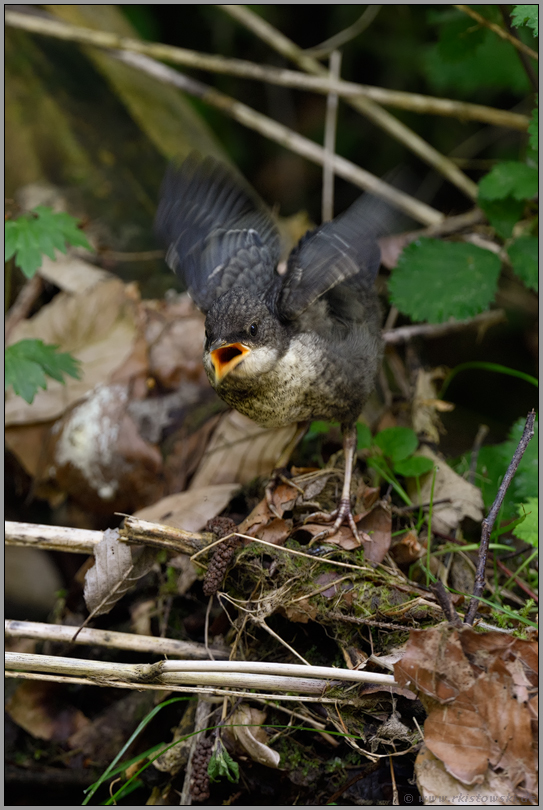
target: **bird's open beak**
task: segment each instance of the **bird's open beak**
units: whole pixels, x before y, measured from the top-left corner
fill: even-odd
[[[214,368],[216,380],[219,382],[249,354],[251,349],[243,344],[239,343],[231,343],[233,344],[222,345],[210,350],[210,355]]]

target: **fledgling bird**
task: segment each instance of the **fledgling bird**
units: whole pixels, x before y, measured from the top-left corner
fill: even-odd
[[[163,183],[155,224],[157,235],[168,248],[166,262],[184,282],[195,304],[206,314],[203,362],[210,383],[227,404],[266,428],[315,419],[339,421],[343,432],[345,459],[345,480],[337,511],[320,517],[336,521],[318,537],[333,535],[345,521],[358,539],[350,503],[350,484],[356,441],[356,419],[373,388],[382,353],[379,306],[373,283],[381,261],[377,238],[384,232],[379,201],[364,194],[344,214],[306,234],[289,255],[284,274],[276,272],[280,256],[280,236],[268,211],[243,186],[225,166],[212,158],[201,160],[191,155],[178,169],[170,167]]]

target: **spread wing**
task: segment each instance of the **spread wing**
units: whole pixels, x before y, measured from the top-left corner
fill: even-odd
[[[236,284],[259,293],[271,283],[279,256],[279,235],[271,217],[262,205],[251,197],[241,184],[224,165],[211,158],[202,161],[192,154],[178,169],[170,166],[163,183],[155,223],[155,230],[160,240],[167,246],[166,262],[184,282],[195,303],[202,311],[207,312],[215,300]]]
[[[374,197],[366,194],[359,198],[345,213],[305,235],[289,256],[278,304],[279,314],[286,319],[293,319],[328,291],[349,279],[356,280],[356,286],[371,287],[379,269],[381,256],[377,240],[387,229],[386,203],[382,203]]]

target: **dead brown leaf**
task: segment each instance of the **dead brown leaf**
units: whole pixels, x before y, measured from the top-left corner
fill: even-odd
[[[388,552],[391,542],[391,533],[392,521],[390,512],[384,505],[377,505],[357,523],[357,528],[368,535],[371,539],[371,542],[364,542],[364,553],[366,560],[380,564]]]
[[[188,531],[200,531],[210,519],[221,513],[228,504],[234,492],[240,487],[236,484],[227,483],[193,489],[165,497],[152,505],[135,512],[134,517],[152,522],[159,523]]]
[[[441,760],[447,772],[465,786],[479,786],[491,779],[490,772],[505,777],[509,794],[517,796],[519,790],[530,800],[534,798],[537,787],[535,748],[532,736],[532,715],[527,702],[529,693],[533,689],[531,677],[533,670],[524,663],[528,659],[535,665],[533,642],[523,641],[499,632],[481,634],[469,627],[455,628],[449,625],[442,625],[425,631],[411,631],[405,654],[394,670],[397,682],[404,686],[410,682],[417,688],[429,715],[424,727],[426,745],[433,755]]]
[[[424,552],[424,548],[420,545],[415,531],[410,531],[395,540],[395,542],[390,551],[392,557],[398,565],[409,565],[419,559]]]
[[[416,455],[420,455],[432,460],[437,467],[433,497],[434,503],[432,515],[432,526],[435,530],[444,534],[451,534],[466,516],[478,523],[483,519],[483,503],[481,490],[461,477],[441,458],[428,447],[423,445]],[[421,503],[428,503],[431,499],[432,480],[433,476],[431,472],[421,479]],[[414,487],[409,489],[409,493],[414,503],[419,503],[419,497]],[[435,503],[435,502],[448,499],[451,503]]]
[[[39,739],[59,741],[65,741],[73,734],[83,729],[88,725],[89,721],[82,712],[66,702],[66,692],[64,688],[52,682],[22,681],[7,702],[6,711],[17,724],[34,737]]]

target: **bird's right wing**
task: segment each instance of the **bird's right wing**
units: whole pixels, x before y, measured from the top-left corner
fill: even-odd
[[[166,260],[168,264],[185,283],[192,298],[202,311],[207,312],[217,298],[236,284],[259,293],[271,283],[279,256],[279,236],[274,223],[264,206],[255,201],[226,167],[212,158],[202,160],[190,155],[179,168],[170,167],[163,183],[155,223],[155,230],[160,240],[168,246]]]

